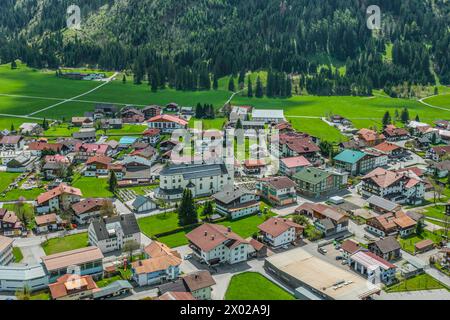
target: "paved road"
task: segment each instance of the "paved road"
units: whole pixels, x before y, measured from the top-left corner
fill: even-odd
[[[374,300],[450,300],[450,292],[444,289],[439,290],[415,291],[405,292],[391,293],[387,293],[383,291],[381,292],[380,296],[374,296]]]

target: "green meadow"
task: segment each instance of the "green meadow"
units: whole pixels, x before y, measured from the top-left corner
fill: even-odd
[[[382,116],[388,110],[393,116],[395,111],[408,107],[411,119],[418,115],[421,121],[431,121],[444,118],[450,118],[450,88],[439,86],[440,95],[426,99],[427,103],[444,108],[449,108],[449,111],[428,107],[415,100],[393,99],[377,91],[374,97],[353,97],[349,96],[339,97],[295,96],[287,99],[267,98],[247,98],[245,89],[231,100],[233,105],[248,105],[265,109],[283,109],[287,118],[297,130],[305,131],[322,139],[337,142],[347,140],[339,131],[319,119],[331,113],[343,115],[351,120],[357,128],[376,126],[380,129]],[[11,116],[0,115],[0,129],[9,129],[12,123],[17,128],[22,122],[39,121],[25,118],[14,117],[14,115],[26,115],[87,92],[99,86],[101,82],[68,80],[57,78],[54,71],[40,71],[29,68],[18,62],[18,69],[11,70],[10,65],[0,65],[0,114],[7,114]],[[133,104],[139,107],[151,104],[165,105],[171,101],[181,105],[194,106],[198,103],[211,103],[218,109],[232,96],[228,89],[229,76],[219,79],[219,90],[189,92],[166,89],[153,93],[145,81],[140,85],[133,84],[132,77],[128,76],[126,84],[122,83],[122,74],[118,74],[116,80],[100,88],[73,101],[69,101],[50,109],[36,113],[34,117],[62,120],[67,120],[74,116],[81,116],[84,112],[93,110],[95,104],[101,102],[115,103],[120,105]],[[221,128],[225,118],[204,121],[205,129]],[[268,73],[261,71],[248,74],[255,87],[258,74],[264,83]],[[57,134],[59,130],[49,131],[49,137]],[[235,77],[235,86],[239,86]]]

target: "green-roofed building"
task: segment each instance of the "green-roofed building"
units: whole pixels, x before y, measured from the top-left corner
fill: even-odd
[[[335,167],[342,169],[348,172],[352,175],[355,176],[360,174],[364,174],[374,169],[376,165],[376,160],[374,155],[359,151],[355,150],[346,149],[334,157]]]
[[[323,196],[328,196],[341,190],[346,188],[348,175],[346,174],[338,173],[333,171],[325,170],[313,167],[307,167],[302,170],[293,176],[293,180],[297,183],[297,191],[303,195],[317,198]]]

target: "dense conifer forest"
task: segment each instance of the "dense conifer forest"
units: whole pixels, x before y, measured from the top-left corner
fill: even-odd
[[[1,0],[0,5],[0,59],[3,64],[19,58],[34,68],[57,68],[61,66],[91,66],[109,70],[128,70],[137,84],[148,81],[153,91],[169,86],[178,90],[215,90],[218,78],[231,75],[239,77],[235,86],[239,89],[244,72],[259,70],[269,71],[265,92],[268,97],[285,97],[296,91],[305,89],[309,94],[324,95],[370,95],[373,89],[383,89],[395,96],[393,88],[403,85],[435,85],[437,81],[443,84],[450,84],[450,3],[445,0],[237,0],[77,0],[81,10],[81,31],[66,28],[67,8],[75,1],[69,0]],[[375,4],[381,8],[383,27],[379,30],[367,29],[367,6]]]

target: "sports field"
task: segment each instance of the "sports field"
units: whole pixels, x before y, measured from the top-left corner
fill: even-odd
[[[181,105],[194,106],[198,103],[211,103],[217,108],[221,107],[232,95],[227,89],[229,77],[219,79],[219,90],[187,92],[167,89],[152,93],[146,81],[141,85],[134,85],[130,76],[124,85],[120,74],[116,80],[107,83],[91,81],[80,81],[57,78],[54,71],[43,71],[31,69],[18,62],[19,68],[12,71],[9,64],[0,66],[0,129],[10,129],[12,123],[16,128],[23,122],[41,121],[42,118],[61,120],[63,118],[67,120],[74,116],[81,116],[84,112],[93,110],[95,104],[100,102],[115,103],[120,105],[131,104],[141,107],[151,104],[165,105],[170,102],[175,102]],[[421,121],[430,122],[437,119],[450,118],[450,91],[447,87],[439,86],[441,95],[423,100],[434,107],[427,106],[415,100],[397,99],[390,98],[378,93],[373,97],[339,97],[295,96],[289,99],[247,98],[245,89],[233,97],[233,105],[251,105],[258,108],[271,109],[283,109],[288,120],[299,130],[304,131],[323,139],[338,142],[346,139],[339,131],[320,120],[329,113],[340,114],[352,120],[356,127],[381,126],[382,115],[388,110],[393,117],[395,111],[408,107],[411,119],[418,115]],[[222,119],[216,119],[206,124],[205,127],[216,128],[222,125]],[[255,86],[257,74],[265,81],[266,72],[258,72],[250,75]],[[31,118],[20,118],[16,116],[28,116]]]

